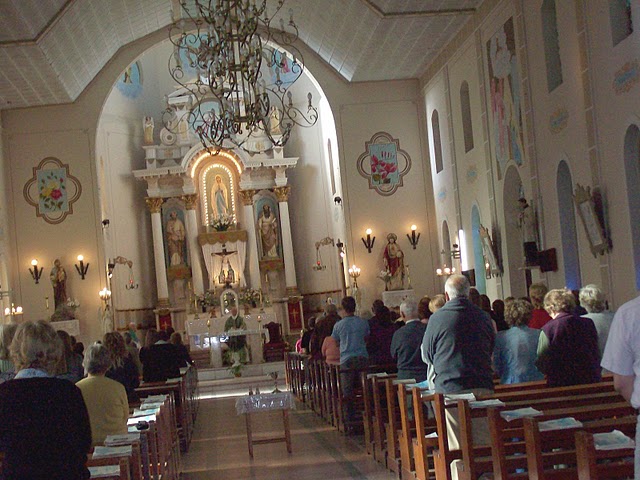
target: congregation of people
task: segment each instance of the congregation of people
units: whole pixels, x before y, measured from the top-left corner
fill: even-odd
[[[3,455],[0,478],[71,480],[89,478],[89,471],[86,466],[87,456],[93,446],[102,445],[108,435],[126,434],[130,410],[140,403],[135,389],[140,386],[141,378],[146,382],[164,381],[180,376],[180,369],[193,363],[186,346],[182,344],[181,335],[171,329],[165,331],[147,330],[143,348],[138,347],[136,331],[106,333],[102,339],[85,348],[66,332],[55,330],[55,322],[31,321],[18,324],[11,323],[0,326],[0,451]]]

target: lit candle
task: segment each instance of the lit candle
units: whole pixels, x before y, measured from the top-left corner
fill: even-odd
[[[47,296],[45,296],[45,299],[46,309],[49,310],[49,297]]]

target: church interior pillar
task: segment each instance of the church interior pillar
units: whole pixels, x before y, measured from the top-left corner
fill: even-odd
[[[158,301],[158,306],[169,306],[169,296],[167,274],[164,253],[164,241],[162,229],[162,225],[161,210],[163,202],[163,198],[157,197],[146,197],[146,204],[151,214],[154,255]]]
[[[186,212],[185,218],[186,222],[187,239],[191,262],[192,281],[194,293],[198,295],[204,294],[204,286],[202,266],[200,259],[200,251],[198,243],[198,225],[196,211],[196,206],[198,197],[197,194],[190,194],[182,197],[185,204]]]
[[[274,191],[279,203],[280,218],[282,237],[282,243],[285,271],[285,282],[287,295],[292,296],[298,295],[294,256],[288,204],[288,199],[291,187],[285,186],[283,187],[276,187]]]
[[[255,190],[241,190],[240,194],[243,204],[245,222],[247,223],[246,227],[247,235],[249,263],[249,283],[251,289],[261,289],[261,281],[258,250],[257,248],[256,223],[253,207],[253,198],[256,192]]]

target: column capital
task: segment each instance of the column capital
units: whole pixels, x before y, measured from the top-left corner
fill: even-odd
[[[244,206],[248,206],[253,204],[253,198],[256,193],[256,190],[252,189],[247,189],[249,190],[240,190],[239,192]]]
[[[291,191],[291,187],[289,186],[284,186],[282,187],[278,187],[274,188],[274,192],[279,202],[287,202]]]
[[[151,213],[160,213],[163,202],[164,204],[164,199],[161,197],[146,197],[145,200],[147,207]]]
[[[188,195],[184,195],[181,197],[185,205],[186,210],[195,210],[197,205],[198,195],[199,194],[190,194]]]

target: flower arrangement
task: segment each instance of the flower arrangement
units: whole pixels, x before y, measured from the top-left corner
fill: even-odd
[[[236,360],[228,369],[231,374],[232,374],[236,377],[240,377],[245,366],[243,364]]]
[[[211,227],[218,231],[227,231],[230,227],[234,225],[233,217],[227,214],[221,214],[212,221]]]
[[[66,302],[66,306],[72,309],[75,309],[79,307],[80,306],[80,302],[78,300],[70,298],[68,298]]]
[[[244,290],[239,293],[239,299],[242,304],[247,304],[256,305],[260,300],[261,296],[261,292],[258,290],[249,288]]]
[[[204,308],[212,306],[219,306],[220,304],[219,297],[214,294],[214,292],[208,291],[201,295],[197,295],[197,302],[200,307]]]
[[[382,270],[377,276],[377,277],[386,283],[390,281],[392,277],[391,273],[390,271],[385,269],[386,270]]]
[[[49,320],[52,322],[59,321],[64,321],[73,320],[76,318],[75,313],[76,309],[80,306],[80,302],[76,299],[68,298],[66,302],[62,304],[58,305],[55,311],[51,316]]]

